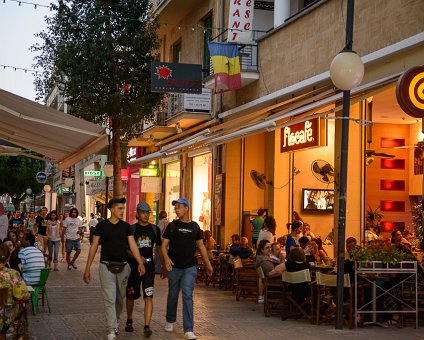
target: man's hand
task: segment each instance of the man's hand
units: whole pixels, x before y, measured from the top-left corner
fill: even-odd
[[[146,271],[143,263],[140,263],[138,266],[138,272],[140,276],[143,276],[144,275]]]
[[[211,264],[209,262],[209,266],[208,264],[206,270],[207,270],[207,274],[210,276],[212,276],[213,272],[213,268]]]
[[[90,275],[90,271],[85,271],[83,277],[83,281],[87,284],[89,284],[91,278]]]
[[[169,257],[167,257],[164,259],[165,263],[165,268],[168,272],[172,271],[174,263],[172,261]]]

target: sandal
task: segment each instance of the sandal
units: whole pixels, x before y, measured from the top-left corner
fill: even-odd
[[[74,269],[78,269],[77,268],[74,263],[75,262],[71,262],[70,264]]]

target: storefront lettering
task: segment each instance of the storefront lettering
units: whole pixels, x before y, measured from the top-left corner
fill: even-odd
[[[299,131],[291,132],[291,128],[292,127],[288,126],[284,128],[284,132],[283,147],[291,146],[296,145],[303,144],[314,141],[313,135],[312,122],[308,121],[305,121],[304,128],[304,129]]]

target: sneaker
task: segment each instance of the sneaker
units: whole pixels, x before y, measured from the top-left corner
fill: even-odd
[[[119,335],[119,329],[117,326],[115,329],[115,335]]]
[[[125,332],[133,332],[134,330],[133,326],[131,321],[127,321],[125,329]]]
[[[186,339],[196,339],[196,337],[194,333],[192,332],[185,332],[184,337]]]
[[[78,269],[77,268],[74,263],[75,262],[70,262],[70,264],[74,269]]]
[[[148,338],[152,335],[152,331],[149,326],[144,326],[144,337]]]
[[[72,268],[71,264],[70,266],[69,264],[67,267],[68,270],[71,270]]]
[[[174,323],[167,322],[166,321],[164,330],[167,332],[173,332],[173,329]]]
[[[113,333],[109,333],[107,339],[110,340],[116,340],[116,336],[115,332],[111,332]]]
[[[264,302],[264,296],[259,296],[258,298],[258,302],[259,304],[263,304]]]

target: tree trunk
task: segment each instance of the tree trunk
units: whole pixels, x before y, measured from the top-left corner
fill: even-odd
[[[113,156],[112,160],[113,168],[113,197],[119,198],[123,197],[123,192],[121,176],[121,159],[122,155],[121,148],[121,137],[120,118],[113,118],[112,124],[113,128],[112,145]]]

